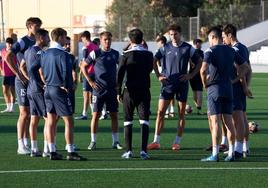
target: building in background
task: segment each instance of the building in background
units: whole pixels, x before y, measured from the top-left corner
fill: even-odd
[[[50,31],[57,27],[61,27],[67,30],[68,34],[75,42],[78,38],[78,34],[85,30],[89,30],[92,34],[93,39],[98,33],[104,30],[107,21],[106,10],[111,4],[113,0],[44,0],[2,0],[3,2],[4,35],[5,37],[9,36],[13,33],[17,34],[18,37],[22,37],[27,31],[25,27],[25,22],[27,18],[32,17],[39,17],[43,22],[42,27]],[[76,48],[75,43],[73,46]],[[3,35],[3,32],[0,33]]]

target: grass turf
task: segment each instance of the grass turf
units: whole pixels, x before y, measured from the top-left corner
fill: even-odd
[[[87,148],[90,140],[89,127],[88,129],[89,121],[75,121],[75,143],[81,150],[78,152],[89,160],[81,162],[59,161],[52,161],[42,158],[32,158],[28,156],[20,156],[16,154],[17,145],[16,132],[16,123],[18,115],[18,110],[12,114],[0,114],[0,181],[1,187],[150,187],[227,187],[251,187],[255,186],[262,187],[267,187],[268,170],[267,123],[268,100],[266,96],[267,92],[268,79],[267,74],[254,74],[252,82],[252,90],[256,99],[248,100],[248,117],[249,121],[257,121],[261,126],[261,131],[250,136],[251,153],[250,157],[240,162],[224,163],[222,154],[220,163],[201,163],[200,159],[208,155],[204,148],[209,145],[211,140],[206,116],[196,115],[195,111],[186,117],[186,128],[182,143],[182,149],[178,152],[171,151],[171,145],[175,136],[177,117],[166,120],[164,129],[161,136],[161,150],[149,151],[152,160],[144,161],[139,158],[140,132],[137,117],[134,123],[134,133],[133,137],[134,151],[135,158],[128,160],[124,160],[120,157],[123,151],[120,151],[111,149],[111,137],[110,120],[104,120],[100,121],[97,139],[97,151],[88,151]],[[159,83],[152,75],[152,108],[151,125],[149,143],[153,138],[158,96],[159,94]],[[63,149],[65,145],[64,138],[64,127],[61,120],[58,125],[57,143],[57,147],[60,153],[67,155]],[[76,112],[82,111],[82,102],[81,87],[79,87],[77,93],[76,108]],[[123,118],[122,107],[119,111],[120,137],[121,144],[123,141]],[[43,120],[39,127],[38,144],[41,150],[43,146],[42,130],[43,128]],[[188,101],[193,107],[192,97],[192,93],[190,91]],[[18,170],[41,170],[39,171],[31,171],[11,172]],[[74,170],[58,171],[62,169],[72,169]],[[2,98],[0,104],[5,104]],[[52,169],[56,171],[43,171]],[[2,110],[5,106],[0,106]],[[78,171],[82,169],[86,171]]]

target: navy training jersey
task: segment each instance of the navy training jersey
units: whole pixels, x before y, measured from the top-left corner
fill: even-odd
[[[70,91],[73,89],[73,85],[72,70],[73,64],[70,56],[68,52],[57,43],[53,42],[50,48],[48,48],[45,52],[41,54],[41,58],[40,62],[45,80],[45,84],[49,86],[61,87],[65,87],[66,89]]]
[[[209,69],[209,77],[207,85],[207,87],[211,89],[213,88],[213,94],[217,97],[228,97],[232,98],[232,82],[231,84],[232,75],[234,67],[233,65],[235,61],[238,65],[240,65],[247,61],[241,57],[234,49],[226,45],[217,45],[212,47],[211,47],[207,50],[206,51],[204,55],[204,62],[209,64]]]
[[[12,51],[14,54],[18,54],[16,53],[21,52],[23,55],[24,53],[27,49],[35,44],[35,40],[26,35],[27,36],[25,36],[21,38],[15,43],[14,43],[12,47]]]
[[[161,62],[163,62],[162,69],[162,74],[166,77],[168,78],[171,83],[175,83],[179,82],[179,76],[184,75],[182,74],[187,74],[188,70],[188,65],[190,58],[194,64],[197,64],[200,57],[195,48],[194,48],[189,44],[185,42],[183,42],[177,47],[173,46],[172,42],[168,42],[165,46],[161,48],[156,52],[155,57],[156,59],[161,61],[162,58],[165,58],[165,60]]]
[[[244,58],[248,63],[250,63],[249,60],[249,52],[247,47],[241,43],[239,42],[238,42],[232,47],[234,48],[236,52],[238,52],[240,56]]]
[[[90,65],[94,64],[95,78],[95,82],[103,89],[109,89],[116,88],[116,78],[117,66],[119,59],[119,52],[113,49],[111,49],[107,52],[100,49],[90,52],[90,53],[86,60],[86,63]]]
[[[33,66],[38,63],[40,63],[37,61],[40,61],[40,57],[42,49],[38,46],[34,45],[26,50],[24,55],[26,63],[26,66],[29,78],[29,82],[28,89],[29,93],[42,92],[43,92],[43,83],[40,76],[39,71],[39,69],[34,69],[34,67]]]
[[[248,62],[246,63],[250,63],[249,60],[249,54],[248,50],[246,46],[239,42],[237,42],[233,47],[234,50],[243,58]],[[232,79],[235,79],[237,76],[237,71],[235,67],[232,77]],[[238,81],[237,83],[239,83]]]
[[[19,67],[21,62],[24,58],[24,54],[27,49],[35,44],[35,39],[33,39],[26,35],[27,36],[25,36],[21,38],[15,43],[12,45],[12,49],[11,50],[16,56],[18,60],[17,66]],[[21,73],[20,69],[18,69],[20,73]]]
[[[201,59],[204,59],[204,52],[200,49],[196,49],[196,50],[199,55]],[[195,70],[195,65],[193,66],[194,63],[191,63],[189,71],[190,73],[193,72],[194,68]],[[196,76],[195,74],[195,78],[197,76],[201,76],[200,75],[198,72]]]

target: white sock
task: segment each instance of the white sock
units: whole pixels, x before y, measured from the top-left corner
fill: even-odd
[[[113,143],[118,142],[119,141],[118,136],[118,132],[112,132],[112,139]]]
[[[229,148],[228,155],[230,157],[232,157],[234,152],[234,145],[229,144]]]
[[[182,137],[178,136],[176,136],[174,142],[174,144],[180,144]]]
[[[38,150],[37,141],[35,140],[31,140],[31,149],[33,152],[37,152]]]
[[[9,111],[10,111],[10,107],[11,103],[6,103],[6,107],[7,105],[6,109]]]
[[[96,142],[96,134],[95,133],[91,133],[91,142]]]
[[[83,116],[87,116],[87,114],[86,110],[83,110],[82,114]]]
[[[170,107],[170,113],[174,113],[174,106],[172,104]]]
[[[168,107],[165,113],[167,116],[169,113],[169,109]]]
[[[14,103],[10,103],[10,111],[14,111]]]
[[[102,116],[105,116],[106,115],[106,111],[104,107],[102,111]]]
[[[66,145],[67,147],[67,152],[70,153],[74,152],[74,145],[72,144],[68,144]]]
[[[18,148],[20,148],[20,149],[25,147],[23,141],[23,139],[18,139]]]
[[[54,143],[48,143],[48,147],[50,152],[56,152],[56,148]]]
[[[48,153],[49,151],[48,144],[46,140],[44,142],[44,147],[43,151],[44,153]]]
[[[222,145],[227,145],[227,137],[226,136],[222,136],[221,146]]]
[[[152,142],[160,143],[160,135],[154,135],[154,141]]]
[[[249,141],[244,141],[243,144],[243,152],[247,152],[249,149]]]
[[[29,147],[29,145],[28,138],[23,138],[23,142],[25,147]]]
[[[241,142],[236,141],[235,150],[236,152],[243,153],[243,143]]]
[[[212,156],[215,156],[219,154],[219,145],[215,145],[217,146],[213,146],[212,149]]]

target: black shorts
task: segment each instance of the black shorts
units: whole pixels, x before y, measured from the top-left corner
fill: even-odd
[[[11,86],[13,86],[14,88],[15,84],[15,76],[4,76],[3,79],[2,85]]]
[[[106,110],[110,112],[118,112],[118,111],[117,93],[115,89],[108,89],[110,90],[105,90],[104,94],[101,96],[96,94],[94,90],[93,91],[92,101],[93,105],[93,112],[101,112],[105,103],[106,107]]]
[[[29,100],[30,106],[30,111],[31,115],[42,117],[46,117],[46,109],[44,97],[44,93],[40,92],[41,93],[29,93],[29,91],[27,95]]]
[[[203,91],[203,86],[200,74],[198,72],[197,75],[196,75],[191,79],[190,80],[190,84],[193,91]]]
[[[149,89],[145,89],[137,91],[130,91],[127,89],[125,89],[123,93],[123,102],[124,116],[125,122],[128,122],[133,121],[133,116],[135,108],[137,108],[138,116],[139,114],[139,119],[142,120],[149,121],[150,109],[151,94]]]
[[[172,100],[174,97],[175,96],[177,101],[183,102],[187,102],[188,92],[189,85],[187,80],[187,82],[182,82],[175,84],[169,84],[163,85],[161,86],[160,97],[158,98],[162,99],[167,100]]]
[[[67,92],[59,87],[49,86],[48,85],[45,89],[44,97],[45,99],[46,109],[47,113],[53,113],[58,115],[59,116],[72,116],[73,114],[73,108],[72,103],[69,96]]]
[[[30,107],[29,106],[29,101],[27,96],[27,92],[28,82],[27,84],[23,84],[20,80],[16,78],[15,81],[15,89],[17,97],[19,107],[20,106]]]
[[[91,92],[94,90],[92,88],[86,79],[86,78],[83,77],[83,91],[87,92]]]

